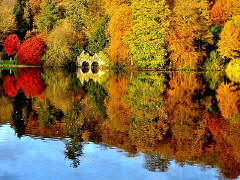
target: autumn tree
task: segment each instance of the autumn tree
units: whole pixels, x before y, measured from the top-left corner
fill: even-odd
[[[124,39],[127,35],[128,36],[131,31],[131,22],[132,22],[131,18],[132,12],[130,4],[130,1],[121,1],[115,0],[113,1],[105,0],[107,13],[110,15],[110,19],[108,27],[108,31],[110,36],[109,48],[109,52],[110,58],[113,63],[118,63],[128,65],[130,65],[130,60],[128,60],[129,56],[129,50],[126,43]]]
[[[33,15],[34,20],[37,20],[37,17],[41,11],[41,7],[40,6],[42,2],[42,0],[29,0],[29,4],[30,4],[31,11]]]
[[[79,39],[72,26],[69,22],[69,21],[65,19],[54,28],[48,36],[46,40],[48,48],[46,53],[44,56],[44,61],[45,59],[44,65],[47,66],[61,66],[65,65],[68,61],[72,59],[72,53],[71,48],[72,48],[77,44],[79,43]]]
[[[168,120],[171,125],[171,130],[172,140],[174,141],[174,145],[177,150],[176,155],[178,160],[191,159],[201,155],[203,145],[206,141],[206,128],[208,117],[208,108],[210,104],[209,100],[202,100],[201,97],[202,90],[205,88],[201,80],[197,77],[195,73],[171,73],[170,76],[169,87],[167,91],[167,97],[165,102],[168,115]]]
[[[128,45],[131,55],[135,61],[137,67],[142,68],[156,68],[160,66],[164,66],[166,63],[165,59],[167,54],[166,46],[166,42],[165,40],[168,28],[170,23],[169,19],[170,11],[167,4],[165,0],[156,0],[158,1],[150,0],[133,0],[131,5],[132,13],[132,31],[127,40]]]
[[[66,15],[68,19],[69,19],[73,26],[75,31],[79,32],[83,32],[87,35],[91,35],[90,34],[92,30],[93,26],[99,18],[100,17],[104,14],[103,5],[103,0],[69,0],[66,10]]]
[[[18,91],[19,91],[19,87],[20,88],[16,78],[12,76],[8,75],[8,76],[4,78],[3,85],[4,92],[5,92],[7,96],[11,97],[15,97],[16,96]]]
[[[217,1],[216,2],[210,11],[210,18],[213,24],[217,24],[220,25],[224,24],[227,19],[228,19],[225,8],[224,8],[222,4],[219,0]]]
[[[35,68],[27,69],[26,69],[23,68],[18,70],[17,78],[17,82],[19,86],[24,92],[25,96],[30,97],[37,96],[41,94],[45,88],[45,83],[41,78],[41,73],[40,69]]]
[[[240,8],[239,10],[240,5],[240,1],[232,0],[218,0],[216,1],[222,4],[220,5],[222,5],[227,17],[227,18],[231,18],[233,16],[239,15],[240,13]]]
[[[107,83],[108,91],[108,97],[106,100],[106,108],[108,116],[108,119],[110,126],[118,131],[124,132],[128,131],[130,123],[130,115],[129,108],[127,102],[124,101],[124,97],[127,93],[128,91],[128,79],[122,75],[117,75],[113,74],[109,79]]]
[[[167,133],[169,128],[169,123],[168,125],[166,110],[164,104],[164,94],[166,86],[165,84],[166,78],[165,80],[164,74],[154,72],[150,73],[138,72],[132,82],[129,84],[128,93],[126,97],[126,102],[129,104],[131,117],[131,121],[129,134],[133,142],[135,142],[137,147],[143,150],[150,149],[155,147],[163,140]]]
[[[226,68],[226,71],[227,75],[232,82],[234,82],[239,83],[240,81],[240,74],[238,73],[240,70],[240,65],[239,67],[240,62],[240,58],[236,58],[236,59],[231,60],[228,64]]]
[[[8,35],[14,33],[15,30],[14,17],[13,13],[12,13],[15,1],[16,0],[5,0],[0,2],[0,10],[1,8],[0,15],[0,47],[3,43],[3,42]]]
[[[186,68],[195,69],[198,63],[202,62],[204,53],[203,49],[211,40],[211,35],[209,29],[210,24],[208,18],[207,9],[208,11],[208,5],[202,0],[201,1],[195,0],[194,1],[190,0],[177,0],[173,9],[173,14],[171,20],[171,24],[167,39],[168,41],[168,50],[170,53],[171,66],[174,68]]]
[[[223,57],[230,58],[239,57],[240,55],[240,38],[239,40],[240,32],[240,15],[236,16],[235,16],[225,24],[223,30],[220,35],[220,39],[218,43],[218,51],[219,51],[221,56]]]

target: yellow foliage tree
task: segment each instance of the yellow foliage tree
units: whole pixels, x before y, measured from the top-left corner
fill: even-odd
[[[223,30],[220,35],[220,40],[218,44],[218,50],[220,53],[220,54],[222,57],[231,58],[231,59],[237,56],[240,56],[240,15],[236,16],[235,16],[225,24]]]
[[[13,13],[12,13],[15,2],[15,0],[3,0],[1,1],[0,2],[0,10],[1,8],[0,15],[0,44],[2,44],[4,39],[6,38],[6,36],[14,32],[15,28],[14,19]]]

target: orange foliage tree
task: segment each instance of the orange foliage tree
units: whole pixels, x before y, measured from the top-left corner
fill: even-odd
[[[210,18],[213,24],[217,24],[221,25],[225,23],[225,22],[228,18],[226,12],[226,11],[221,2],[219,1],[217,1],[214,5],[210,11]]]
[[[206,42],[210,42],[211,37],[208,30],[210,25],[207,12],[208,4],[203,1],[191,0],[176,0],[175,5],[173,9],[173,16],[172,16],[170,28],[167,39],[168,43],[168,51],[170,52],[170,56],[171,64],[173,68],[188,68],[195,69],[197,64],[202,61],[202,58],[204,54],[202,49],[203,49]]]
[[[127,46],[124,40],[124,36],[125,37],[130,33],[131,29],[131,7],[129,6],[129,2],[124,1],[112,0],[114,1],[105,0],[106,2],[106,9],[111,18],[109,23],[108,30],[110,37],[109,52],[110,58],[113,63],[119,63],[127,65],[131,64],[130,63],[129,59],[128,61],[129,55],[129,51]]]

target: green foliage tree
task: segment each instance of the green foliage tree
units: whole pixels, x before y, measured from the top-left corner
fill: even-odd
[[[95,55],[93,54],[98,53],[101,51],[107,46],[109,41],[108,40],[106,36],[106,29],[109,19],[110,18],[106,15],[100,19],[95,25],[93,31],[90,36],[89,39],[88,43],[87,50],[91,55]]]
[[[215,25],[210,28],[210,32],[212,33],[213,37],[215,43],[217,43],[220,38],[220,34],[222,31],[223,27],[220,25]]]
[[[131,35],[127,38],[127,42],[130,50],[130,53],[134,59],[138,67],[143,68],[148,68],[146,67],[155,68],[159,66],[164,66],[166,62],[165,58],[167,54],[165,38],[168,29],[170,24],[169,18],[170,12],[167,5],[165,0],[133,0],[131,5],[132,9],[132,20],[133,26]]]
[[[69,0],[66,10],[66,16],[71,22],[76,32],[83,32],[88,35],[92,32],[93,25],[98,21],[99,17],[103,15],[104,14],[103,5],[103,0]]]
[[[67,18],[69,19],[73,26],[75,30],[75,31],[80,32],[86,27],[84,20],[86,15],[87,9],[87,1],[85,0],[69,0],[69,2],[67,6],[66,13]]]
[[[167,116],[165,109],[164,102],[164,95],[166,88],[165,82],[166,80],[163,73],[151,72],[149,73],[137,73],[134,79],[129,86],[128,90],[128,94],[125,98],[131,108],[130,113],[131,111],[130,137],[131,135],[132,140],[136,142],[137,146],[142,147],[147,147],[145,146],[151,147],[155,146],[158,142],[162,140],[166,134],[169,128],[167,121],[166,122]]]
[[[41,12],[38,17],[36,24],[38,28],[40,31],[49,33],[54,27],[55,23],[60,19],[60,13],[56,2],[54,1],[47,0],[43,2],[41,6]]]

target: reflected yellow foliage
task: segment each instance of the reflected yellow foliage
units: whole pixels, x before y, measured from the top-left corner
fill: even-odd
[[[1,95],[0,98],[0,115],[1,113],[0,120],[0,124],[5,124],[9,122],[11,118],[11,114],[13,110],[13,105],[12,107],[11,101],[8,97]]]
[[[64,114],[71,110],[72,106],[72,103],[74,99],[74,92],[70,90],[71,86],[71,77],[60,70],[56,69],[55,70],[51,69],[45,69],[44,75],[43,78],[45,81],[47,85],[46,92],[46,98],[50,100],[52,104],[59,109],[61,109],[64,113]]]

